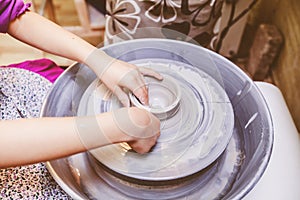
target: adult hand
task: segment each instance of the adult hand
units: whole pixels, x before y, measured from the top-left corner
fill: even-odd
[[[160,135],[160,120],[152,114],[146,110],[134,107],[129,108],[123,108],[113,111],[113,119],[115,124],[122,133],[126,135],[128,139],[127,143],[130,145],[133,150],[139,153],[146,153],[156,144],[157,140]]]
[[[124,106],[129,107],[130,103],[129,102],[128,96],[124,90],[124,89],[128,89],[144,104],[148,105],[148,92],[144,80],[143,76],[151,76],[156,78],[162,81],[163,77],[160,74],[150,69],[146,68],[138,67],[132,64],[119,60],[113,58],[104,53],[102,50],[97,49],[88,56],[85,63],[96,73],[99,78],[118,98]]]
[[[77,132],[81,141],[83,145],[87,150],[115,143],[126,142],[130,145],[132,149],[139,153],[145,153],[149,151],[155,144],[157,140],[160,135],[160,120],[146,110],[135,107],[125,108],[124,106],[123,108],[115,110],[111,112],[102,113],[96,116],[90,116],[76,117],[76,124]]]

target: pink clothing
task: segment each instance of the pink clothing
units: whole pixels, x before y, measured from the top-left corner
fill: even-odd
[[[6,66],[1,66],[4,67],[8,67],[25,69],[36,73],[44,77],[50,81],[52,84],[57,78],[64,70],[58,66],[52,61],[51,60],[42,58],[42,59],[28,61],[20,62],[22,63],[13,64]]]
[[[0,32],[5,33],[6,33],[9,25],[10,21],[12,21],[25,12],[31,5],[32,4],[28,3],[24,4],[23,0],[0,0]]]

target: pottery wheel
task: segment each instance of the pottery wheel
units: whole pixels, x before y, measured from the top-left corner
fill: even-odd
[[[191,175],[200,171],[209,165],[219,157],[226,147],[232,135],[234,124],[234,116],[231,104],[223,87],[212,77],[200,70],[180,62],[161,59],[142,59],[131,62],[136,65],[151,68],[164,75],[172,76],[177,82],[180,87],[182,95],[179,109],[175,115],[168,119],[161,120],[161,135],[152,151],[144,155],[133,152],[126,143],[115,144],[95,149],[90,151],[92,157],[111,170],[122,175],[132,178],[149,181],[161,181],[172,180],[185,177]],[[95,80],[86,90],[80,102],[78,110],[78,116],[91,115],[111,111],[123,107],[120,103],[99,80]]]

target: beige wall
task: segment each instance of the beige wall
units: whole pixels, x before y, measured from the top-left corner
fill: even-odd
[[[275,83],[281,90],[284,96],[299,132],[300,132],[300,0],[260,0],[250,15],[249,24],[255,27],[260,23],[270,23],[276,25],[284,36],[284,43],[280,52],[272,68],[272,75]]]

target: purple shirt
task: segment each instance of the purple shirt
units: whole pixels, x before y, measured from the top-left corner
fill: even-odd
[[[46,58],[40,58],[42,59],[31,60],[25,61],[20,63],[8,65],[9,66],[0,66],[0,71],[1,69],[1,67],[6,67],[23,69],[31,71],[36,73],[44,77],[50,81],[51,83],[55,82],[55,81],[57,78],[64,70],[61,68],[54,62]]]
[[[24,4],[23,0],[0,0],[0,32],[5,33],[6,33],[10,22],[17,18],[19,16],[27,10],[31,5],[30,3]]]

